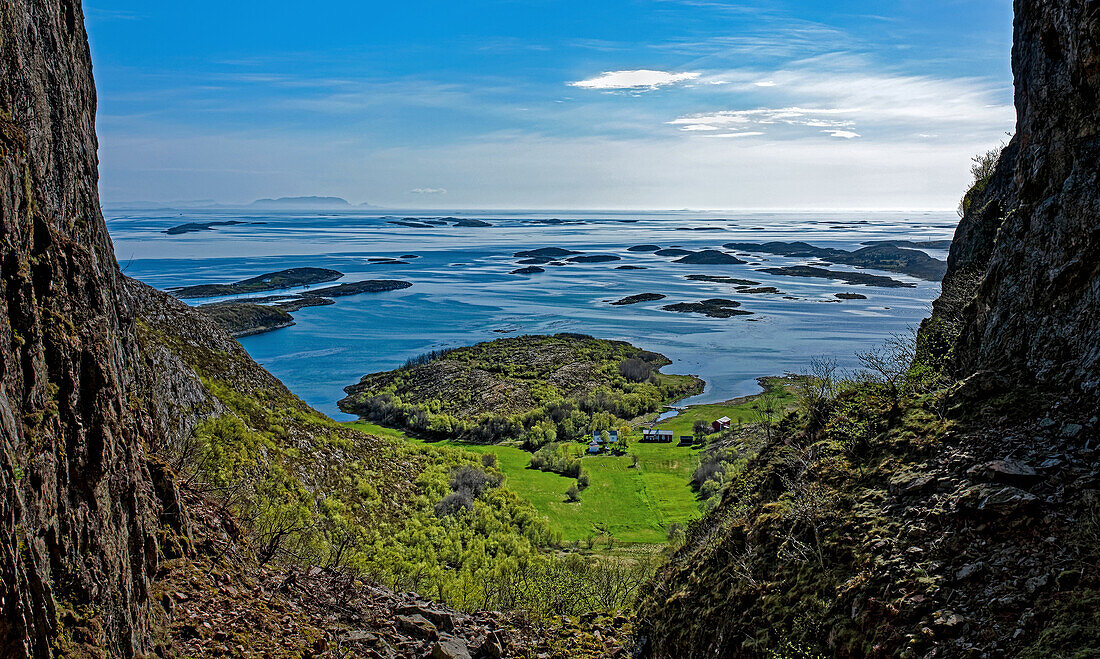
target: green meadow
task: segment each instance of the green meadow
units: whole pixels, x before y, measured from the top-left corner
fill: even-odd
[[[754,396],[725,403],[685,407],[676,417],[654,424],[654,415],[635,424],[626,456],[593,455],[582,458],[582,464],[590,479],[590,486],[583,491],[579,502],[567,502],[565,492],[575,482],[572,478],[529,468],[531,453],[507,444],[476,444],[452,441],[427,442],[400,431],[365,422],[352,422],[350,426],[367,433],[420,445],[447,446],[478,453],[496,454],[499,469],[505,474],[507,487],[533,504],[537,510],[546,516],[563,541],[569,543],[609,537],[622,544],[653,544],[666,542],[668,526],[675,523],[686,523],[699,516],[699,501],[689,482],[699,462],[700,447],[640,442],[640,428],[651,426],[674,430],[678,441],[681,434],[691,434],[694,422],[699,419],[710,421],[728,415],[736,425],[739,416],[745,424],[754,422],[753,412]],[[767,382],[783,407],[794,403],[788,381],[774,377]],[[631,456],[638,458],[636,467]]]

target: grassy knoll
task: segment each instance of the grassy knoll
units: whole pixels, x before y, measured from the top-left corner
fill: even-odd
[[[616,429],[626,420],[659,410],[663,405],[701,391],[703,382],[692,376],[664,374],[658,370],[671,362],[666,357],[619,341],[610,341],[577,334],[559,334],[550,336],[520,336],[426,354],[393,371],[370,374],[345,389],[349,395],[338,403],[342,410],[368,420],[434,439],[487,443],[521,440],[532,451],[552,442],[577,440],[592,430]]]

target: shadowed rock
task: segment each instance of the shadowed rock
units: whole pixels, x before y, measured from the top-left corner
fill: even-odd
[[[625,297],[610,304],[619,306],[659,300],[666,298],[666,295],[653,293],[643,293]]]

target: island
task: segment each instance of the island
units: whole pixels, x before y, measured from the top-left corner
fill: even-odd
[[[343,198],[327,196],[300,196],[296,197],[287,197],[258,199],[250,204],[251,207],[269,209],[296,210],[330,210],[351,208],[351,204]]]
[[[947,269],[947,263],[932,257],[920,250],[899,247],[887,241],[870,245],[854,251],[817,247],[801,241],[795,242],[746,243],[738,242],[724,244],[725,248],[741,251],[800,257],[811,257],[838,264],[870,268],[905,274],[930,281],[941,281]]]
[[[760,268],[759,272],[782,276],[832,279],[846,282],[850,284],[889,288],[914,288],[916,284],[897,280],[890,277],[863,273],[831,270],[809,266],[787,266],[787,267]]]
[[[643,293],[625,297],[619,300],[610,303],[617,306],[630,305],[645,302],[661,300],[666,298],[667,296],[663,294],[651,293]]]
[[[667,248],[655,251],[654,254],[661,256],[674,256],[676,257],[689,255],[693,253],[691,251],[679,248]]]
[[[706,265],[728,265],[743,264],[746,262],[728,253],[716,250],[704,250],[688,254],[674,261],[676,263]]]
[[[543,273],[546,271],[544,269],[538,266],[529,266],[527,267],[521,268],[511,271],[510,274],[516,274],[523,275]]]
[[[637,245],[627,248],[627,251],[636,252],[655,252],[661,249],[659,245],[646,244],[641,245]]]
[[[460,219],[452,225],[455,227],[466,227],[470,228],[487,227],[494,226],[490,223],[475,219]]]
[[[696,302],[665,305],[662,309],[681,313],[698,313],[714,318],[730,318],[736,316],[751,315],[752,312],[739,309],[741,303],[733,300],[718,298],[713,298]]]
[[[349,282],[295,294],[285,294],[206,304],[198,308],[234,337],[250,336],[294,325],[293,317],[289,314],[307,307],[325,306],[335,304],[334,298],[361,294],[401,290],[412,286],[411,282],[396,280],[364,280],[356,282]]]
[[[544,257],[558,258],[573,255],[580,254],[580,252],[556,247],[546,247],[537,249],[517,252],[513,254],[514,257],[519,258]]]
[[[839,293],[835,293],[833,296],[841,300],[853,300],[868,299],[866,295],[856,293],[843,292]]]
[[[206,284],[171,288],[167,290],[180,299],[192,299],[236,295],[278,290],[334,281],[344,276],[341,272],[331,269],[308,267],[286,269],[260,275],[228,284]]]
[[[517,439],[530,451],[552,441],[576,440],[590,432],[594,422],[616,430],[623,421],[660,410],[663,405],[702,391],[703,382],[694,376],[664,374],[658,369],[672,362],[664,356],[620,341],[603,340],[580,334],[559,334],[551,336],[525,336],[505,338],[468,347],[431,352],[411,360],[399,369],[364,376],[359,383],[344,388],[348,395],[337,403],[342,411],[382,425],[403,429],[424,437],[486,443]]]
[[[946,250],[950,248],[953,241],[950,239],[942,240],[915,241],[903,240],[894,240],[866,241],[860,244],[868,246],[886,245],[901,248],[924,249]]]
[[[746,279],[736,278],[725,276],[720,276],[700,274],[694,274],[685,276],[686,280],[728,284],[740,286],[758,286],[760,282]]]
[[[566,259],[568,262],[577,263],[590,263],[609,262],[621,260],[621,257],[615,255],[597,254],[595,255],[584,255],[576,256]]]
[[[180,235],[194,232],[211,231],[214,227],[221,226],[232,226],[244,224],[249,224],[249,222],[232,220],[230,221],[216,221],[197,223],[187,223],[171,227],[162,232],[168,235]]]
[[[767,286],[752,288],[754,287],[741,286],[736,289],[738,293],[749,294],[778,294],[782,292],[776,287]]]

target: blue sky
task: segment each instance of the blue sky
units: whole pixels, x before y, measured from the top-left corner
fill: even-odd
[[[393,208],[680,208],[717,209],[951,208],[967,184],[969,156],[999,143],[1014,126],[1009,58],[1012,11],[1008,0],[749,1],[687,0],[392,2],[224,2],[154,3],[129,0],[90,0],[85,5],[99,95],[101,193],[106,201],[209,199],[237,203],[268,196],[334,195]]]

